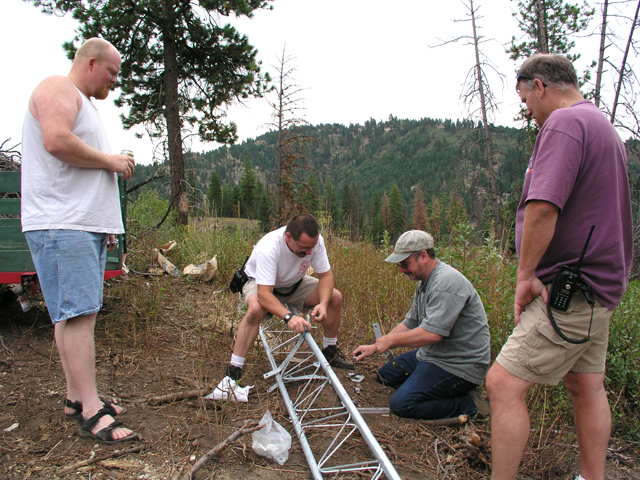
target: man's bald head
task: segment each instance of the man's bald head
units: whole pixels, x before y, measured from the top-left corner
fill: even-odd
[[[101,61],[114,52],[119,54],[114,46],[109,42],[100,38],[90,38],[83,43],[77,51],[74,58],[74,63],[80,63],[90,58],[95,58],[99,61]]]

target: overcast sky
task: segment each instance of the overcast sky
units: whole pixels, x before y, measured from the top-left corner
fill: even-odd
[[[252,19],[228,19],[258,49],[263,71],[275,76],[275,67],[285,46],[296,67],[296,83],[303,88],[305,118],[310,123],[362,124],[369,119],[386,120],[391,115],[403,119],[418,119],[423,117],[461,119],[468,115],[461,98],[466,77],[475,60],[473,47],[463,41],[438,47],[443,41],[471,33],[471,23],[454,21],[468,18],[467,1],[400,0],[393,2],[377,0],[275,0],[272,11],[258,11]],[[60,45],[73,38],[76,24],[72,19],[47,16],[21,0],[1,0],[0,5],[0,37],[2,69],[0,80],[0,142],[10,137],[12,146],[20,142],[22,122],[29,96],[36,85],[48,75],[67,75],[70,65]],[[519,100],[514,90],[515,65],[504,51],[512,35],[521,35],[511,12],[518,2],[510,0],[475,0],[481,17],[477,20],[480,34],[486,38],[482,49],[504,77],[504,85],[497,73],[491,77],[493,91],[500,103],[494,119],[497,125],[515,126],[513,118],[518,112]],[[106,101],[95,101],[109,134],[112,150],[132,149],[139,163],[150,163],[153,146],[147,137],[135,140],[133,131],[124,131],[119,120],[119,111],[113,104],[113,93]],[[240,142],[267,132],[271,111],[264,98],[229,107],[229,118],[237,123]],[[584,58],[595,59],[597,44],[595,40],[583,41],[592,50]],[[197,151],[216,149],[216,144],[203,145],[194,141],[192,148]]]

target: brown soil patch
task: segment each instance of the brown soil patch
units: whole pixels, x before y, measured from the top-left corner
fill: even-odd
[[[80,478],[103,479],[176,479],[197,459],[241,427],[247,419],[259,420],[267,409],[293,435],[289,461],[282,467],[253,453],[250,436],[245,436],[198,472],[197,479],[255,479],[280,480],[312,478],[279,393],[266,393],[272,382],[261,377],[270,367],[258,344],[249,355],[245,383],[255,385],[248,404],[206,402],[196,397],[157,405],[149,404],[150,397],[202,388],[211,391],[220,379],[231,352],[233,335],[240,319],[237,310],[237,298],[221,285],[207,285],[185,279],[137,277],[111,279],[105,291],[105,304],[96,328],[97,374],[100,394],[128,407],[129,412],[120,419],[143,437],[140,452],[72,469],[68,475],[59,476],[63,469],[90,458],[137,446],[135,443],[117,447],[96,444],[77,436],[77,423],[61,421],[65,387],[48,316],[39,297],[32,298],[33,308],[24,314],[14,299],[3,298],[0,307],[0,477],[8,479]],[[480,420],[461,427],[430,427],[423,422],[398,418],[392,415],[366,416],[366,421],[402,478],[439,478],[466,479],[489,478],[489,470],[483,459],[490,460],[489,421]],[[580,464],[573,441],[560,432],[542,447],[536,445],[526,451],[523,473],[534,472],[533,478],[574,478]],[[362,407],[387,407],[392,391],[375,383],[372,376],[382,359],[372,359],[356,368],[367,378],[360,384],[351,383],[344,372],[337,372],[348,393]],[[637,446],[612,440],[610,467],[606,478],[640,479]],[[481,443],[476,453],[461,445],[476,434]],[[357,339],[340,338],[343,351],[351,352]],[[359,475],[343,475],[333,478],[370,478]],[[15,423],[19,426],[8,432],[1,432]]]

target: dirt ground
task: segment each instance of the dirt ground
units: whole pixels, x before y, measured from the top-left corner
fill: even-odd
[[[0,300],[0,479],[175,479],[186,473],[196,460],[241,428],[247,420],[259,420],[267,409],[292,435],[292,446],[287,464],[281,466],[253,453],[251,435],[245,435],[206,464],[194,478],[201,479],[251,479],[282,480],[311,478],[309,468],[278,392],[266,393],[272,383],[261,376],[270,369],[261,347],[257,346],[250,353],[243,383],[255,386],[247,404],[205,401],[197,396],[175,401],[159,400],[154,397],[200,389],[210,393],[220,379],[231,352],[233,336],[238,325],[237,298],[222,286],[166,277],[155,278],[130,275],[110,280],[105,291],[105,299],[96,330],[97,377],[100,394],[129,409],[120,419],[139,434],[143,441],[116,446],[100,445],[77,436],[78,423],[62,421],[61,414],[65,393],[63,375],[53,340],[53,329],[39,294],[31,298],[32,308],[24,314],[10,294]],[[466,479],[489,478],[490,440],[488,420],[474,420],[461,427],[433,427],[424,422],[403,419],[390,415],[365,415],[365,420],[402,479],[437,478]],[[546,431],[544,445],[533,439],[525,454],[521,478],[574,479],[580,467],[575,440],[568,433]],[[341,370],[337,372],[345,388],[360,407],[386,407],[393,391],[374,382],[373,374],[382,361],[378,358],[369,360],[356,368],[366,379],[354,385]],[[640,449],[638,445],[611,440],[607,479],[640,479]],[[346,450],[355,456],[364,443],[359,435]],[[341,474],[332,478],[371,478],[366,474]],[[344,352],[351,352],[353,339],[341,339]],[[479,446],[470,448],[468,441],[473,437]]]

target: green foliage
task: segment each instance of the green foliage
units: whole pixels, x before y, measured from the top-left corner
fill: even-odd
[[[156,189],[143,189],[136,201],[127,207],[127,231],[130,243],[127,261],[127,265],[134,270],[145,269],[153,248],[166,242],[180,237],[182,228],[176,224],[177,213],[173,210],[168,214],[167,218],[158,229],[157,226],[162,220],[167,212],[169,205],[169,201],[161,197]]]
[[[640,440],[640,421],[637,417],[637,413],[640,402],[640,321],[640,282],[636,280],[630,283],[622,301],[615,311],[610,321],[610,331],[609,346],[607,356],[607,372],[606,377],[608,390],[617,400],[617,407],[614,411],[614,421],[619,420],[613,425],[623,434],[629,434],[635,441]]]
[[[260,198],[258,208],[258,218],[260,231],[267,232],[271,230],[273,225],[272,218],[272,207],[270,198],[267,190],[263,188]]]
[[[240,187],[241,206],[240,215],[244,218],[252,219],[256,217],[259,195],[259,189],[255,171],[249,158],[245,156],[243,167],[243,174],[240,180],[239,188]]]
[[[128,233],[131,235],[138,235],[154,227],[160,222],[167,210],[169,205],[167,200],[161,197],[159,193],[155,190],[148,190],[144,189],[136,201],[127,208],[127,219]],[[169,219],[167,224],[171,223],[172,214],[170,212]]]
[[[398,185],[393,183],[389,197],[390,234],[393,239],[397,239],[404,231],[405,222],[403,202]]]
[[[256,56],[257,50],[233,26],[211,19],[231,15],[251,17],[254,10],[267,7],[269,2],[262,0],[247,0],[232,2],[213,0],[199,2],[198,7],[182,2],[159,2],[155,0],[118,1],[108,0],[31,0],[46,13],[71,13],[79,23],[77,41],[99,36],[111,42],[121,53],[123,58],[119,85],[122,93],[115,103],[119,106],[128,105],[127,114],[123,115],[123,124],[127,128],[143,123],[147,125],[152,136],[163,137],[166,133],[167,95],[176,94],[175,102],[180,105],[181,125],[196,126],[201,140],[225,143],[236,140],[236,125],[223,123],[225,112],[219,107],[231,99],[262,95],[265,85]],[[176,75],[177,85],[174,93],[166,86],[168,71]],[[65,46],[71,59],[77,48],[70,41]]]
[[[582,6],[566,3],[562,0],[544,0],[541,4],[541,13],[544,18],[539,20],[537,5],[540,4],[539,0],[519,0],[518,5],[519,10],[518,14],[514,14],[518,19],[519,25],[525,36],[525,40],[518,43],[514,35],[509,49],[510,57],[514,60],[528,57],[537,52],[565,54],[572,61],[577,59],[580,55],[573,55],[569,52],[575,47],[575,43],[570,37],[583,31],[588,27],[589,22],[595,11],[584,2]],[[544,25],[544,32],[540,31],[539,25]],[[541,44],[542,39],[546,40],[546,44]]]
[[[307,213],[317,216],[321,213],[322,206],[320,194],[320,184],[316,174],[311,174],[308,183],[303,186],[300,198],[300,203],[301,211]]]
[[[232,224],[225,226],[218,222],[202,221],[191,222],[185,230],[185,234],[180,245],[180,268],[190,263],[197,264],[204,263],[216,255],[218,267],[218,279],[224,285],[228,285],[234,272],[241,266],[245,259],[251,252],[252,247],[260,233],[255,222],[243,226]]]
[[[221,212],[222,204],[222,186],[219,175],[214,171],[211,175],[207,195],[208,200],[209,204],[209,212],[210,216],[219,216]]]

